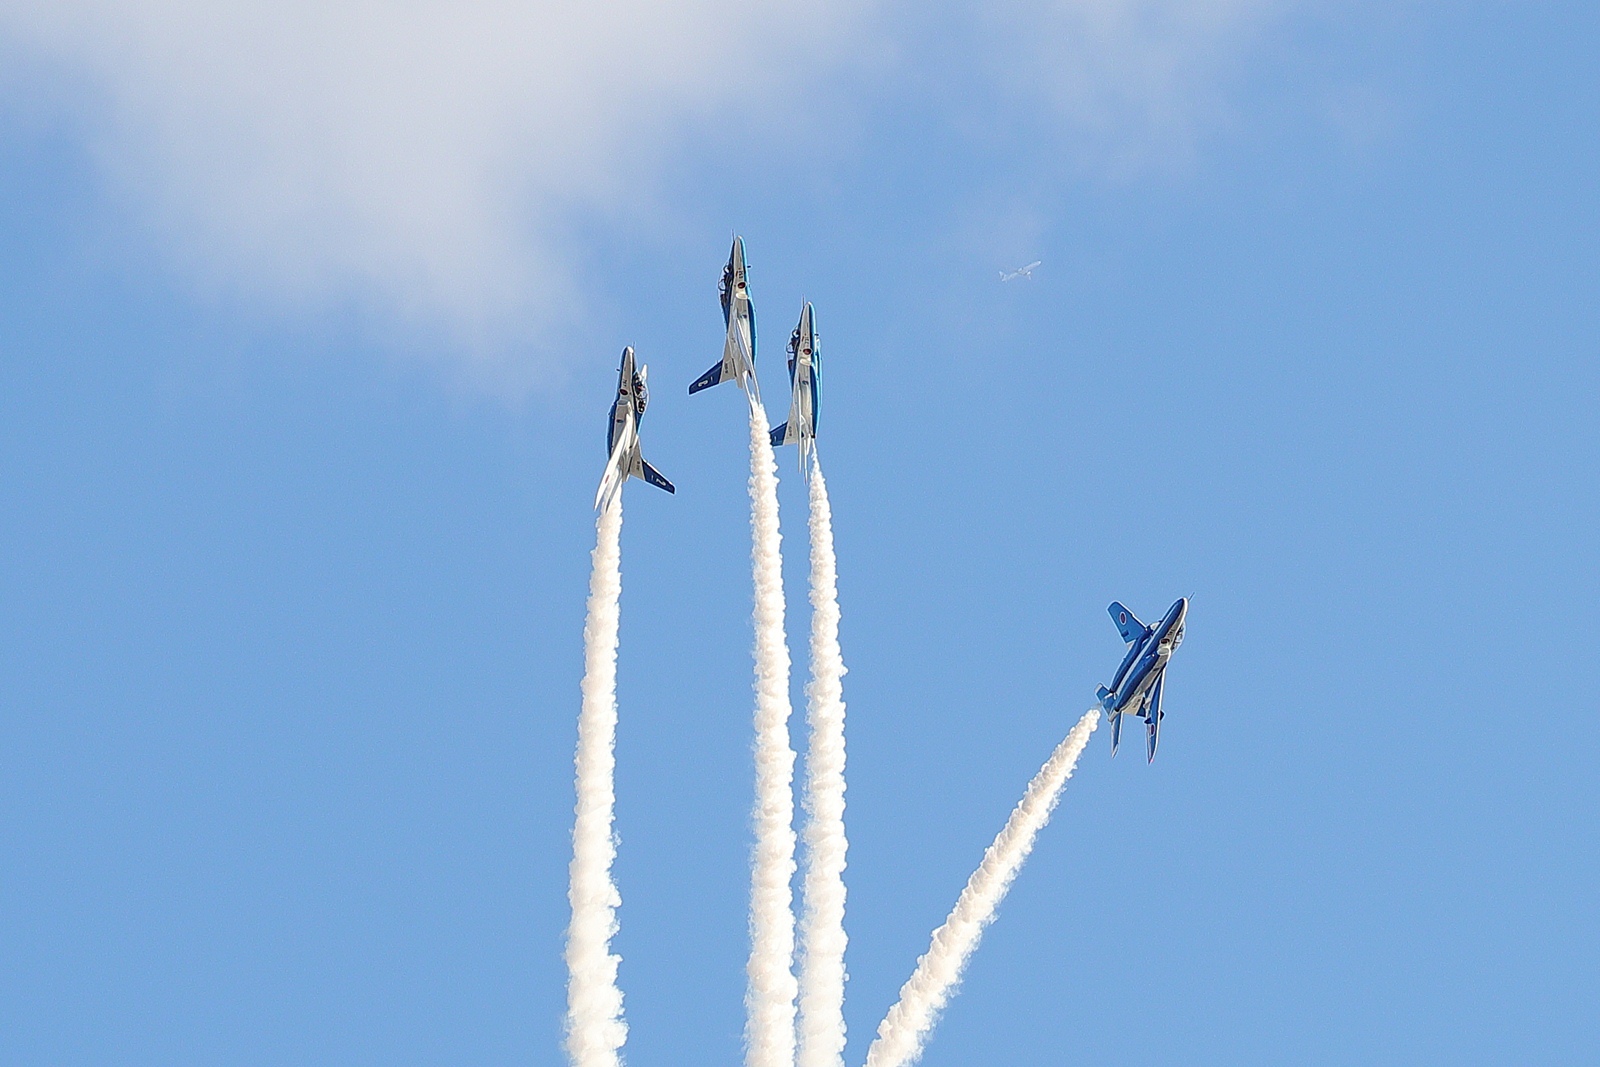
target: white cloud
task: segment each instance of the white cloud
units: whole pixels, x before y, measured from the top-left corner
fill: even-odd
[[[777,104],[797,104],[861,49],[872,4],[820,0],[803,7],[766,0],[474,0],[9,0],[0,10],[0,46],[54,66],[84,91],[70,94],[104,167],[176,258],[205,283],[276,303],[356,301],[382,320],[417,325],[481,360],[583,316],[572,234],[583,222],[617,220],[648,206],[661,168],[689,128],[761,124]],[[1221,53],[1285,0],[1015,0],[992,11],[1007,78],[1087,130],[1183,125]]]
[[[767,103],[804,70],[798,56],[826,63],[848,22],[846,4],[814,3],[802,19],[765,0],[554,0],[452,2],[351,0],[12,0],[0,12],[0,37],[16,52],[43,57],[80,80],[99,158],[190,268],[272,298],[353,298],[446,330],[463,349],[482,353],[525,331],[580,313],[563,235],[583,216],[613,216],[644,198],[661,155],[685,124],[732,113],[738,96]]]

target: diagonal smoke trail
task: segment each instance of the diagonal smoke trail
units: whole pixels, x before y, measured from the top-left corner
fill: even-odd
[[[810,648],[812,679],[807,688],[810,735],[804,805],[808,818],[804,835],[806,850],[799,986],[798,1067],[842,1067],[846,1036],[843,1006],[846,975],[844,960],[847,939],[844,928],[846,889],[843,877],[847,852],[845,825],[845,706],[842,695],[842,677],[846,672],[837,635],[840,617],[830,504],[820,465],[813,452],[809,487],[812,614]]]
[[[949,998],[967,962],[1032,848],[1036,835],[1048,821],[1061,792],[1099,720],[1098,709],[1091,709],[1080,719],[1030,783],[1025,794],[971,876],[946,922],[934,932],[929,951],[919,959],[915,972],[901,990],[900,998],[881,1023],[867,1056],[867,1067],[902,1067],[915,1061],[921,1054],[927,1036]]]
[[[615,911],[621,900],[610,871],[617,850],[613,833],[616,706],[616,659],[619,623],[621,498],[620,492],[598,519],[585,627],[585,666],[576,758],[576,815],[568,897],[572,911],[565,956],[569,972],[565,1046],[572,1067],[618,1067],[627,1029],[622,1017],[622,994],[616,982],[620,958],[610,952],[610,940],[617,930]]]
[[[746,1067],[794,1067],[796,983],[792,968],[795,936],[791,883],[796,867],[792,788],[795,754],[790,742],[789,655],[784,630],[784,606],[776,469],[765,412],[752,397],[750,409],[752,564],[755,595],[755,740],[756,798],[753,815],[756,833],[753,857],[750,914],[751,951],[747,967]]]

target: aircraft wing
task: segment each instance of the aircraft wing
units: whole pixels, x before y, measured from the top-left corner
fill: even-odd
[[[753,330],[748,328],[742,316],[736,315],[729,322],[722,359],[689,385],[689,394],[693,394],[726,381],[734,381],[755,399],[755,381],[751,338]]]
[[[787,421],[772,431],[771,439],[775,446],[791,444],[802,441],[804,436],[801,409],[801,398],[795,375],[791,371],[791,386],[792,392],[791,405]]]
[[[622,460],[627,446],[623,441],[619,441],[608,462],[597,492],[594,505],[597,510],[608,507],[611,499],[619,489],[628,472],[624,468]]]
[[[622,483],[630,476],[632,463],[638,454],[637,422],[629,398],[619,398],[618,405],[626,401],[631,405],[623,409],[623,416],[620,422],[612,422],[612,450],[596,496],[595,507],[599,509],[608,506],[611,497],[621,490]],[[631,380],[632,348],[624,351],[624,369],[630,372]],[[615,420],[617,405],[613,405],[613,416]]]
[[[675,495],[675,488],[673,484],[656,470],[649,462],[644,460],[639,456],[640,477],[649,484]]]
[[[691,384],[689,390],[690,395],[718,384],[722,381],[727,365],[725,359],[716,364]]]
[[[1163,714],[1161,708],[1164,674],[1164,670],[1153,685],[1146,714],[1147,740],[1147,762],[1152,762],[1157,748],[1160,722]]]

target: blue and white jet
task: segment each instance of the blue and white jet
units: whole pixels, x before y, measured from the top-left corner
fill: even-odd
[[[1165,671],[1171,656],[1183,640],[1188,600],[1180,597],[1156,625],[1147,626],[1122,604],[1113,601],[1108,610],[1122,637],[1130,645],[1110,687],[1098,688],[1099,702],[1111,719],[1113,756],[1119,746],[1122,716],[1128,714],[1142,718],[1146,723],[1148,760],[1153,761],[1157,746],[1160,722],[1164,714],[1161,705]]]
[[[820,339],[816,332],[813,307],[808,301],[803,308],[799,322],[792,334],[788,345],[792,400],[788,420],[771,431],[771,444],[775,447],[790,444],[798,444],[802,473],[809,477],[810,468],[809,459],[814,448],[821,387]]]
[[[756,339],[755,313],[750,297],[742,237],[735,236],[728,261],[719,284],[719,293],[726,329],[724,350],[721,360],[689,386],[690,395],[728,380],[734,381],[743,389],[752,405],[760,404],[755,371]]]
[[[647,366],[639,365],[636,371],[634,350],[630,345],[623,350],[619,375],[617,396],[611,408],[607,432],[608,462],[594,503],[597,509],[609,508],[612,500],[629,477],[638,478],[675,495],[675,486],[642,458],[638,429],[638,424],[648,403]]]

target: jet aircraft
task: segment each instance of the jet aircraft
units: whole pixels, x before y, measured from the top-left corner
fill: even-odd
[[[1129,648],[1111,686],[1098,688],[1099,703],[1111,718],[1113,756],[1120,742],[1121,721],[1124,714],[1136,715],[1146,722],[1148,760],[1153,761],[1157,746],[1160,722],[1164,714],[1161,707],[1165,671],[1172,654],[1183,640],[1188,600],[1180,597],[1156,625],[1147,626],[1120,603],[1113,602],[1108,610]]]
[[[821,387],[820,337],[816,334],[813,307],[808,301],[803,308],[799,322],[792,334],[788,345],[792,398],[788,420],[771,431],[771,444],[775,447],[788,444],[799,444],[801,471],[809,478],[809,458],[814,448]]]
[[[724,350],[721,360],[689,386],[690,395],[728,380],[734,381],[745,391],[752,406],[760,402],[755,372],[756,334],[755,315],[748,288],[748,280],[742,238],[735,235],[730,255],[719,285],[719,293],[726,329]]]
[[[623,350],[616,398],[611,408],[607,431],[608,462],[594,503],[597,509],[607,508],[630,475],[675,495],[675,487],[642,457],[638,429],[638,424],[648,403],[647,366],[639,365],[636,371],[634,349],[630,346]]]
[[[1001,282],[1008,282],[1019,277],[1031,279],[1033,270],[1041,265],[1042,261],[1037,260],[1009,272],[1003,270],[999,272]]]

